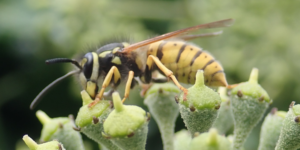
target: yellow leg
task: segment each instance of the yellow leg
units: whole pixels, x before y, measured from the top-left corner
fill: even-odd
[[[231,84],[233,85],[229,85],[225,88],[229,89],[232,89],[239,85],[240,84]]]
[[[153,83],[145,84],[142,83],[140,84],[141,88],[140,94],[143,98],[144,97],[149,88],[153,85]]]
[[[90,106],[88,107],[93,107],[95,105],[100,101],[102,97],[106,87],[110,84],[113,74],[114,76],[114,83],[117,83],[119,79],[120,81],[121,77],[121,76],[119,71],[117,67],[113,66],[109,71],[106,76],[103,82],[102,87],[100,91],[96,96],[94,101],[88,105]]]
[[[134,72],[133,71],[129,71],[129,73],[126,85],[125,90],[124,99],[123,97],[122,102],[123,104],[126,99],[127,98],[129,97],[130,89],[133,77],[134,77]]]
[[[152,55],[149,55],[147,59],[147,67],[148,65],[149,69],[153,69],[151,68],[154,62],[158,68],[169,78],[172,79],[172,80],[177,87],[184,92],[183,100],[186,100],[186,95],[187,97],[188,90],[181,85],[180,84],[176,78],[173,74],[173,72],[163,65],[160,60],[156,57]]]

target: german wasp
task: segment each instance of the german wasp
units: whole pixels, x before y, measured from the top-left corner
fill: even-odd
[[[90,52],[86,53],[81,61],[65,58],[58,58],[47,60],[45,62],[49,64],[58,63],[73,63],[78,69],[70,72],[54,81],[46,87],[39,93],[31,104],[30,108],[33,109],[42,97],[51,87],[67,77],[78,73],[80,82],[83,88],[94,101],[89,104],[90,107],[94,105],[103,97],[105,89],[110,85],[112,86],[111,91],[115,90],[121,82],[121,80],[126,81],[125,92],[123,102],[128,98],[130,90],[135,86],[137,77],[142,83],[147,84],[151,82],[165,82],[169,79],[173,81],[175,85],[187,95],[187,90],[178,82],[192,84],[195,82],[195,75],[198,69],[204,70],[204,74],[205,84],[208,86],[228,86],[222,66],[211,55],[204,51],[199,47],[186,41],[195,38],[216,35],[217,33],[194,35],[189,35],[187,34],[199,29],[224,27],[229,26],[233,23],[233,19],[226,19],[218,21],[199,25],[175,31],[133,44],[131,45],[127,43],[113,43],[102,46],[95,52]],[[152,76],[152,73],[157,70],[166,76],[166,80],[157,79]],[[98,91],[101,79],[102,85]]]

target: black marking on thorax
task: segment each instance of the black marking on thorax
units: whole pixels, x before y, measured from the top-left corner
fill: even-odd
[[[139,57],[137,53],[135,52],[131,52],[130,54],[126,55],[122,54],[124,55],[119,55],[120,58],[122,63],[122,67],[127,68],[126,70],[127,70],[126,74],[128,74],[130,70],[134,72],[134,75],[135,77],[141,75],[143,71],[142,69],[141,71],[136,63],[136,61],[135,61],[137,57]]]

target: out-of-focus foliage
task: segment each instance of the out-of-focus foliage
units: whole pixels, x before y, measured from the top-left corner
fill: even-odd
[[[223,64],[229,83],[234,83],[246,81],[252,67],[257,67],[260,71],[260,77],[259,81],[274,101],[273,105],[282,110],[287,110],[289,103],[293,100],[299,101],[300,97],[300,58],[299,41],[300,37],[299,28],[300,1],[275,1],[271,0],[257,1],[179,0],[154,1],[148,0],[135,0],[131,1],[111,0],[94,1],[90,0],[63,0],[13,0],[9,1],[0,1],[0,96],[0,149],[14,149],[16,143],[24,134],[28,134],[36,140],[40,135],[41,126],[35,117],[34,112],[29,110],[29,104],[38,93],[49,83],[70,70],[70,64],[47,66],[43,63],[45,59],[60,57],[72,58],[78,54],[82,54],[90,50],[94,50],[99,44],[112,39],[126,39],[132,42],[149,38],[156,34],[160,34],[198,24],[229,18],[234,18],[236,21],[234,25],[225,29],[223,35],[213,38],[200,39],[193,41],[210,52]],[[70,114],[76,114],[80,105],[80,89],[76,82],[69,84],[70,80],[65,80],[44,97],[43,101],[38,107],[51,116],[66,116]],[[150,121],[148,142],[147,146],[154,145],[153,150],[162,148],[161,144],[150,144],[162,142],[152,140],[160,136],[154,123]],[[258,141],[259,125],[250,136],[246,144],[246,149],[256,149]],[[128,103],[142,104],[142,101],[133,101],[138,97],[139,87],[136,92],[132,92]],[[182,129],[182,120],[179,120],[176,130]],[[218,30],[201,30],[202,33],[216,31]]]

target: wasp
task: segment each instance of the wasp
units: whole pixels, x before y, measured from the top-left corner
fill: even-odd
[[[134,87],[137,82],[137,78],[143,83],[148,84],[151,82],[166,82],[171,79],[177,87],[184,92],[184,99],[188,93],[187,89],[183,87],[180,83],[184,83],[193,84],[195,81],[195,75],[198,69],[204,70],[204,74],[205,84],[208,86],[223,86],[227,87],[228,86],[222,66],[208,53],[204,51],[199,47],[186,41],[188,40],[200,37],[211,36],[219,33],[192,35],[186,34],[199,29],[225,27],[229,26],[233,23],[233,19],[227,19],[219,21],[198,25],[164,34],[153,38],[136,43],[131,45],[127,43],[113,43],[102,46],[94,52],[89,52],[85,54],[83,58],[79,61],[73,59],[63,58],[58,58],[46,60],[46,64],[61,63],[71,63],[78,68],[57,79],[47,86],[39,93],[31,104],[31,108],[32,110],[42,97],[49,89],[62,80],[74,74],[78,74],[80,82],[83,88],[94,101],[88,105],[92,108],[97,102],[101,100],[104,94],[105,89],[110,85],[112,86],[111,91],[115,90],[120,84],[121,80],[126,81],[125,92],[122,102],[129,97],[130,89]],[[166,80],[157,79],[152,76],[152,73],[157,70],[161,73],[166,76]],[[100,87],[100,80],[102,80],[102,84]]]

